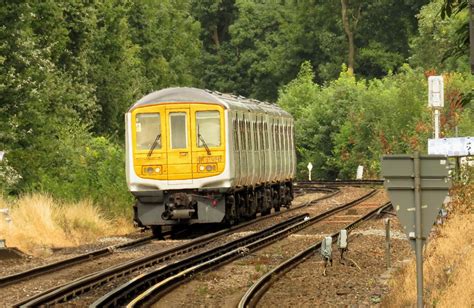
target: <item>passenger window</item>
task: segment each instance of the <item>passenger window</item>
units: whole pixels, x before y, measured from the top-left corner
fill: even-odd
[[[246,150],[246,146],[245,129],[245,119],[243,116],[243,118],[240,122],[240,126],[241,144],[241,148],[242,150]]]
[[[281,141],[280,149],[283,150],[284,150],[285,145],[284,143],[285,139],[284,132],[284,128],[282,124],[280,127],[280,143]]]
[[[239,150],[240,146],[239,148],[238,135],[238,128],[237,124],[238,125],[236,120],[234,118],[233,123],[233,128],[234,128],[233,132],[234,140],[234,144],[235,150]]]
[[[252,143],[250,139],[251,138],[253,137],[250,134],[250,121],[247,121],[247,129],[246,127],[247,133],[247,150],[251,150],[252,148]]]
[[[280,126],[276,125],[274,127],[275,144],[275,149],[278,150],[280,149],[280,140],[279,127]]]
[[[149,150],[156,141],[155,149],[161,149],[161,121],[159,113],[142,113],[136,115],[135,120],[136,130],[136,150]]]
[[[269,149],[269,143],[268,130],[268,126],[266,122],[264,125],[264,135],[265,149]]]
[[[187,133],[186,124],[187,122],[186,117],[186,113],[177,112],[175,113],[169,113],[170,121],[171,149],[180,149],[187,148]]]
[[[255,150],[259,150],[258,136],[257,131],[257,123],[255,122],[253,122],[254,136],[254,138]]]
[[[220,134],[220,115],[219,111],[197,111],[196,114],[196,143],[198,147],[204,147],[204,143],[209,147],[216,147],[221,145]]]

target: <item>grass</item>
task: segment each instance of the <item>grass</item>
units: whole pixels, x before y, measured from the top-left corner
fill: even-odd
[[[467,184],[454,188],[451,195],[455,196],[449,206],[450,216],[444,225],[439,227],[434,238],[431,238],[424,252],[424,301],[427,307],[474,307],[474,209],[473,205],[474,195],[474,184]],[[390,283],[390,292],[381,305],[387,307],[410,307],[416,305],[416,272],[415,261],[414,259],[395,274]]]
[[[40,194],[27,194],[10,203],[0,197],[0,208],[9,208],[10,223],[0,216],[0,238],[5,239],[8,247],[16,247],[27,253],[38,256],[52,253],[51,248],[69,247],[92,242],[101,237],[124,234],[132,231],[133,227],[130,219],[122,218],[111,220],[106,218],[96,205],[87,200],[75,203],[62,203],[55,200],[50,195]]]

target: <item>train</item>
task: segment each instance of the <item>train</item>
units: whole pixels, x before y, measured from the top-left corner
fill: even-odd
[[[254,218],[258,215],[269,215],[272,210],[279,211],[281,207],[289,207],[294,197],[293,188],[296,166],[296,157],[294,141],[294,121],[291,115],[274,104],[209,90],[186,87],[175,87],[160,90],[149,94],[134,103],[125,114],[126,164],[126,177],[128,188],[136,201],[133,207],[134,220],[139,226],[151,228],[155,236],[160,236],[165,225],[172,227],[219,223],[231,225]]]

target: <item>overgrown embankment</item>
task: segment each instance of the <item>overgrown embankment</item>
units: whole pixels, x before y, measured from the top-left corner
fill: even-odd
[[[424,252],[424,303],[429,307],[474,307],[474,208],[473,204],[474,196],[474,183],[462,185],[456,186],[451,193],[453,200],[448,206],[449,216],[444,225],[437,227],[436,234],[429,242]],[[416,274],[415,261],[414,259],[396,273],[390,283],[390,292],[383,302],[383,307],[399,307],[416,306]]]
[[[50,253],[52,248],[73,246],[92,242],[103,236],[118,235],[129,233],[133,230],[130,218],[116,217],[112,220],[105,217],[102,211],[89,200],[72,203],[59,202],[48,195],[40,194],[29,194],[9,202],[4,199],[0,199],[0,208],[8,208],[8,215],[0,215],[0,238],[5,239],[8,247],[16,247],[27,253],[35,255],[46,255]]]

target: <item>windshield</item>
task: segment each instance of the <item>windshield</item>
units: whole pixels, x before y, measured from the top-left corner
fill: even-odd
[[[197,111],[196,114],[196,132],[199,132],[196,137],[196,142],[198,147],[216,147],[221,145],[220,132],[220,115],[219,111]]]
[[[158,135],[161,135],[161,121],[159,113],[145,113],[141,114],[136,114],[136,150],[149,150],[157,138]],[[155,149],[161,149],[161,141],[159,137],[154,148]]]

